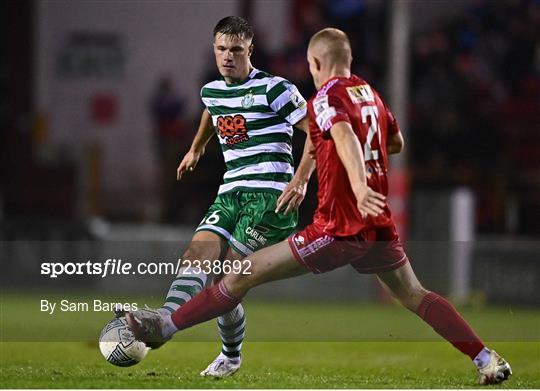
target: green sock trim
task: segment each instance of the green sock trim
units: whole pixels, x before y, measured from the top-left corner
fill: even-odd
[[[177,297],[173,297],[171,296],[166,298],[166,302],[170,302],[175,303],[181,305],[185,304],[186,302],[186,300]]]
[[[172,309],[171,307],[167,306],[163,305],[165,306],[162,306],[162,308],[170,312],[171,314],[175,312],[177,310]]]
[[[170,290],[172,291],[176,291],[183,292],[187,294],[192,297],[193,297],[198,293],[199,293],[201,289],[197,286],[181,285],[176,285]]]
[[[241,316],[243,317],[237,322],[232,325],[222,325],[218,320],[218,326],[220,330],[224,331],[228,331],[233,330],[240,326],[245,320],[245,316]]]
[[[236,338],[244,334],[245,330],[245,327],[243,327],[239,332],[233,335],[222,335],[222,341],[225,337],[225,339],[231,339]]]
[[[202,279],[198,277],[187,277],[183,276],[181,277],[177,277],[174,281],[182,280],[187,281],[194,281],[199,283],[202,289],[203,286],[204,288],[204,283]]]
[[[223,342],[222,345],[228,348],[235,348],[242,344],[243,343],[243,339],[237,342],[231,343],[229,343]]]
[[[240,350],[238,351],[232,352],[226,351],[222,349],[222,353],[228,357],[231,358],[236,358],[240,357]]]

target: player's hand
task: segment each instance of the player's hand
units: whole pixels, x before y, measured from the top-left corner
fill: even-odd
[[[284,209],[284,213],[285,215],[292,211],[297,210],[305,196],[307,188],[307,182],[298,180],[293,177],[291,181],[282,192],[277,201],[275,213],[279,213],[280,211]]]
[[[204,150],[200,152],[195,151],[191,150],[186,153],[186,154],[179,165],[177,169],[177,180],[181,180],[182,177],[185,172],[188,171],[190,172],[194,170],[200,158],[204,152]]]
[[[358,209],[364,218],[368,215],[375,217],[382,213],[385,206],[385,201],[386,197],[384,195],[374,191],[366,185],[360,192],[358,199],[357,205]]]

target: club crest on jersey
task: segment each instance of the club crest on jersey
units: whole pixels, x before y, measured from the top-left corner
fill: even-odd
[[[363,85],[353,86],[346,89],[351,100],[354,104],[360,103],[371,102],[371,103],[375,101],[373,92],[370,86],[366,84]]]
[[[229,115],[225,116],[219,116],[217,120],[217,129],[220,137],[224,139],[227,145],[232,145],[240,143],[249,140],[249,137],[247,133],[246,119],[242,115],[238,114],[234,116]]]
[[[253,106],[255,100],[253,95],[250,90],[243,98],[241,102],[241,106],[246,109],[247,109]]]

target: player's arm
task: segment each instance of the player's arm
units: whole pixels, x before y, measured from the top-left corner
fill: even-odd
[[[294,176],[290,182],[283,191],[277,201],[276,209],[276,213],[284,209],[284,214],[286,214],[297,209],[305,197],[309,180],[315,168],[315,161],[313,157],[313,146],[309,134],[307,134],[301,160]]]
[[[367,185],[364,158],[360,142],[349,123],[345,121],[341,121],[332,125],[330,132],[340,159],[345,168],[354,194],[357,200],[357,205],[358,209],[361,213],[376,216],[382,212],[385,205],[385,196],[370,189]]]
[[[277,213],[284,209],[284,214],[287,214],[292,211],[297,209],[305,197],[309,180],[315,168],[315,161],[313,157],[313,145],[309,136],[308,127],[308,116],[306,116],[294,126],[302,130],[306,133],[306,139],[301,160],[295,174],[278,199],[275,212]]]
[[[177,169],[177,180],[180,180],[186,171],[193,171],[197,164],[200,158],[205,153],[205,148],[208,142],[214,134],[214,130],[211,117],[207,109],[204,109],[202,113],[200,123],[197,132],[189,150],[183,158]]]
[[[386,147],[387,149],[387,154],[397,154],[401,152],[403,150],[404,146],[404,140],[402,135],[401,132],[398,132],[394,134],[389,134],[387,137]]]
[[[308,134],[309,122],[307,114],[307,103],[298,90],[296,86],[284,79],[276,78],[275,83],[269,86],[267,92],[267,99],[270,107],[273,111],[290,124],[300,129]],[[315,163],[309,154],[311,148],[311,142],[307,136],[302,158],[295,175],[279,197],[276,206],[276,213],[285,208],[284,213],[286,214],[293,210],[297,209],[304,198],[306,191],[308,182],[314,168]]]
[[[306,169],[311,168],[308,177],[310,177],[315,167],[315,150],[313,145],[309,136],[309,117],[306,115],[303,119],[296,124],[295,127],[305,132],[307,136],[303,152],[302,160],[300,163],[299,170],[302,166],[302,163],[304,163]],[[306,159],[310,156],[311,160]],[[307,157],[305,155],[307,151]],[[305,156],[305,161],[303,160]]]
[[[382,102],[385,108],[387,116],[387,124],[388,128],[386,146],[387,154],[398,154],[403,150],[404,146],[404,140],[397,120],[393,114],[389,109],[384,102]]]

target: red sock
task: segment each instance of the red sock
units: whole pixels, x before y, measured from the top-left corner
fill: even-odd
[[[232,310],[241,302],[240,298],[233,297],[228,291],[222,281],[220,283],[205,289],[182,306],[170,316],[176,327],[180,330],[188,328],[200,323],[207,321]]]
[[[440,335],[447,340],[454,346],[463,353],[474,359],[485,346],[469,325],[460,315],[452,305],[447,300],[435,293],[429,292],[423,299],[416,312],[428,324]]]

